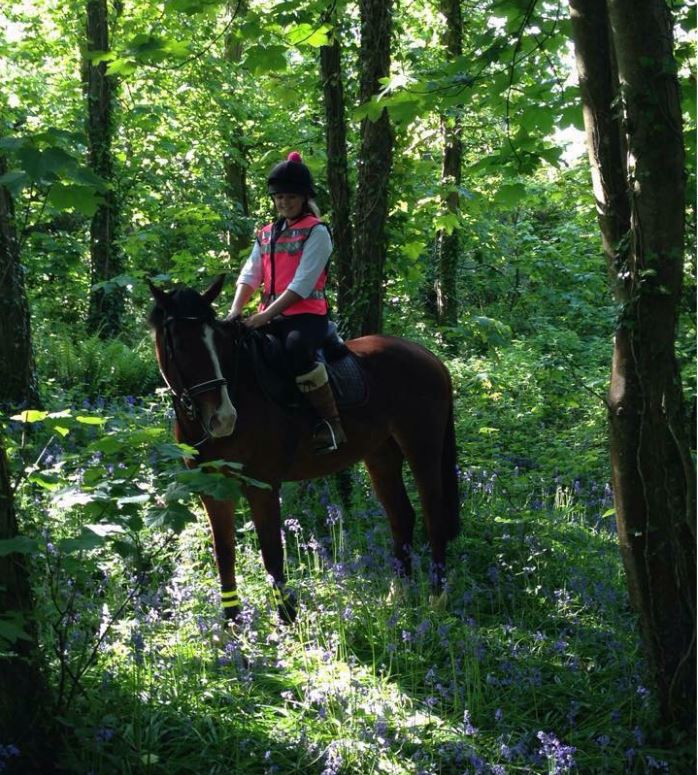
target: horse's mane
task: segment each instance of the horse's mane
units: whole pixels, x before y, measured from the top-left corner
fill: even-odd
[[[207,303],[197,291],[191,288],[182,286],[176,288],[167,295],[166,308],[156,303],[151,310],[147,321],[152,328],[159,328],[164,322],[166,315],[176,318],[195,318],[202,322],[211,323],[215,322],[215,313],[210,303]]]

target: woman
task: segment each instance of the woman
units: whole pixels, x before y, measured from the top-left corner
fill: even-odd
[[[239,274],[235,296],[228,319],[240,316],[245,305],[259,286],[263,284],[263,297],[258,312],[245,319],[244,324],[252,330],[266,325],[281,340],[297,384],[321,419],[314,432],[314,449],[319,454],[331,452],[346,440],[324,364],[315,360],[315,354],[328,333],[328,306],[324,291],[327,275],[327,264],[333,247],[328,228],[320,221],[319,212],[313,200],[315,193],[311,174],[298,152],[294,151],[282,162],[273,168],[267,180],[269,193],[273,199],[280,218],[259,230],[251,255]]]

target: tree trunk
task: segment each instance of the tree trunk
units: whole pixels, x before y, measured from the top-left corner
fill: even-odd
[[[51,705],[48,687],[39,664],[36,631],[33,620],[33,604],[24,554],[12,553],[0,557],[0,611],[4,615],[0,621],[12,621],[23,630],[25,636],[9,642],[0,636],[0,727],[3,745],[13,745],[19,750],[18,755],[7,760],[8,772],[37,773],[53,772],[55,759],[51,725]],[[0,541],[18,538],[17,522],[13,504],[12,489],[2,437],[0,437]]]
[[[87,126],[89,148],[88,158],[91,169],[104,180],[108,187],[102,196],[102,200],[92,218],[90,230],[91,280],[92,286],[109,280],[123,272],[122,259],[116,239],[119,214],[116,194],[112,185],[113,175],[113,164],[111,148],[114,129],[113,114],[116,85],[115,77],[106,75],[106,62],[94,63],[88,58],[85,64],[85,83],[88,119]],[[89,330],[97,331],[102,338],[114,337],[121,331],[124,302],[123,288],[119,287],[93,289],[91,291],[88,318]],[[108,21],[106,0],[87,0],[87,53],[109,51]]]
[[[457,323],[458,310],[456,284],[458,258],[460,251],[460,237],[458,228],[454,228],[450,233],[443,229],[437,233],[436,244],[437,273],[435,283],[435,296],[437,320],[440,324],[453,325]],[[459,190],[461,185],[462,151],[462,125],[460,108],[456,107],[451,115],[444,112],[441,116],[441,130],[444,146],[444,154],[441,181],[442,188],[447,191],[444,198],[444,204],[447,212],[458,215],[460,208]],[[450,59],[463,55],[462,39],[463,27],[460,0],[441,0],[441,11],[446,21],[442,42]]]
[[[664,718],[690,732],[695,724],[696,649],[695,644],[695,473],[683,424],[682,391],[674,349],[683,267],[684,231],[684,159],[678,86],[673,67],[671,22],[663,0],[571,0],[572,19],[594,188],[604,246],[621,311],[615,335],[609,403],[609,418],[612,468],[619,539],[632,603],[637,611]]]
[[[247,192],[247,166],[245,160],[241,129],[238,133],[232,130],[230,140],[231,149],[224,158],[225,181],[225,191],[229,198],[234,211],[232,222],[228,232],[228,251],[232,263],[236,266],[240,263],[242,252],[250,249],[251,230],[249,224],[249,206]]]
[[[225,191],[230,200],[234,213],[228,233],[228,251],[232,263],[235,267],[240,263],[241,255],[244,251],[249,251],[252,232],[249,216],[249,204],[247,188],[247,161],[242,127],[237,120],[232,119],[229,134],[230,151],[224,157],[225,183]],[[226,60],[236,64],[241,62],[243,53],[243,42],[232,34],[228,34],[225,39],[224,55]],[[228,2],[228,13],[238,21],[242,19],[248,9],[247,0],[239,0],[239,2]]]
[[[361,126],[361,146],[359,155],[356,206],[353,287],[354,300],[350,309],[348,329],[355,335],[380,332],[382,328],[382,316],[384,272],[386,245],[385,227],[388,207],[388,185],[392,162],[393,132],[387,112],[384,108],[376,121],[364,119]],[[360,0],[361,20],[361,62],[360,103],[368,102],[382,87],[378,79],[389,76],[392,18],[392,0]]]
[[[321,75],[324,89],[326,124],[327,176],[332,208],[332,224],[334,247],[332,266],[337,288],[337,304],[340,327],[344,330],[344,323],[347,319],[352,296],[353,238],[351,218],[351,198],[348,174],[348,160],[346,136],[345,109],[341,67],[341,48],[335,19],[332,44],[320,48]]]
[[[12,197],[7,189],[0,185],[0,296],[3,300],[0,309],[0,405],[15,408],[39,407],[39,398],[33,353],[29,310],[24,281],[24,270],[20,263],[20,255],[15,223]],[[0,176],[7,172],[6,160],[0,155]]]

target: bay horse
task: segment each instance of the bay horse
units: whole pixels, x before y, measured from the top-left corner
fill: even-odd
[[[312,430],[316,420],[309,410],[290,411],[267,398],[260,387],[244,343],[250,333],[239,320],[218,321],[211,305],[221,292],[225,276],[219,276],[203,294],[186,287],[167,292],[148,282],[155,302],[150,319],[160,371],[173,396],[176,417],[175,434],[177,440],[197,447],[200,455],[188,465],[201,465],[214,460],[234,461],[243,465],[242,473],[271,485],[268,489],[244,485],[241,490],[248,501],[266,569],[273,580],[274,597],[281,619],[288,622],[296,618],[295,594],[285,585],[279,492],[281,483],[327,476],[363,459],[371,479],[373,488],[389,519],[397,567],[409,576],[415,514],[402,479],[403,460],[407,459],[417,487],[430,546],[434,589],[437,594],[443,589],[446,545],[459,531],[459,504],[451,376],[439,359],[424,347],[403,338],[380,335],[365,336],[345,343],[358,360],[369,387],[363,405],[339,410],[348,441],[331,454],[315,455],[312,449]],[[202,500],[209,519],[221,589],[221,600],[225,618],[235,620],[240,611],[235,572],[235,503],[203,495]]]

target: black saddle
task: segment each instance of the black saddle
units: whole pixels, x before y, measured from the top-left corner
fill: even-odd
[[[308,404],[303,397],[288,366],[281,342],[272,334],[257,330],[252,330],[245,336],[242,345],[247,351],[253,364],[258,382],[268,399],[290,409],[297,409]],[[366,402],[368,395],[367,381],[357,358],[348,348],[340,336],[334,323],[330,321],[328,334],[316,354],[316,360],[325,364],[332,389],[338,406],[344,408],[359,406]]]

